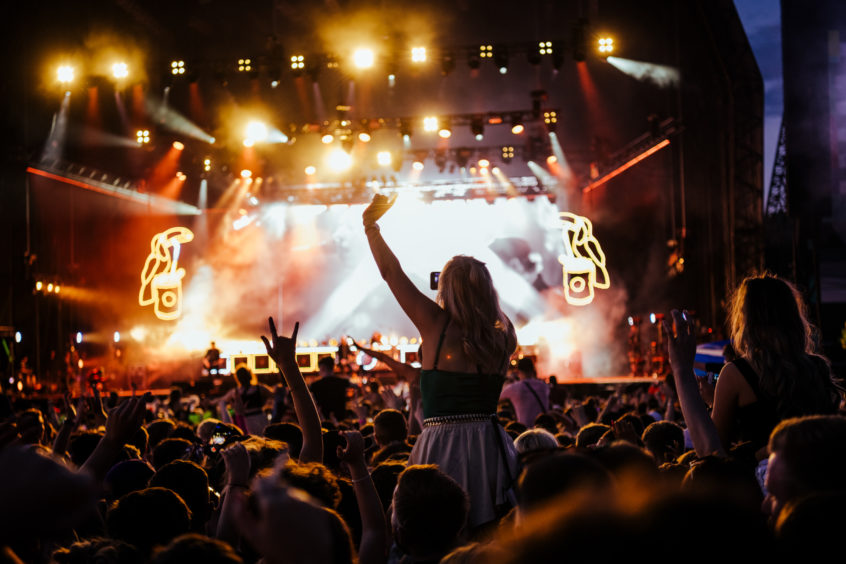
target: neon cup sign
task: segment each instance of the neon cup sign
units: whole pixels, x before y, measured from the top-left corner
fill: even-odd
[[[139,305],[144,306],[153,305],[156,317],[165,321],[178,319],[181,315],[182,307],[182,280],[185,275],[185,269],[177,267],[182,244],[192,241],[194,236],[192,231],[184,227],[174,227],[155,235],[151,240],[150,249],[141,276],[141,285],[139,293]]]
[[[564,254],[559,256],[559,261],[563,266],[563,283],[566,301],[571,305],[582,306],[590,304],[595,296],[594,288],[607,289],[610,285],[608,273],[605,264],[605,256],[598,241],[592,233],[592,224],[587,218],[568,212],[559,213],[561,223],[564,246]]]

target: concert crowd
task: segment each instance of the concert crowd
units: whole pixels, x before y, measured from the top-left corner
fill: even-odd
[[[284,382],[275,390],[258,383],[246,367],[234,368],[229,391],[190,404],[176,392],[168,400],[89,393],[55,402],[4,395],[0,412],[0,558],[1,562],[200,563],[268,562],[455,563],[578,561],[757,559],[810,560],[839,553],[839,532],[846,529],[846,418],[842,414],[842,390],[816,345],[799,292],[788,282],[766,273],[748,278],[729,297],[728,323],[736,358],[726,363],[715,380],[694,375],[696,337],[691,315],[674,309],[666,318],[671,375],[654,383],[619,386],[615,392],[589,395],[539,379],[531,359],[512,357],[517,345],[513,324],[500,310],[497,295],[484,264],[466,255],[452,258],[442,270],[436,302],[413,287],[376,224],[394,202],[378,195],[363,216],[365,232],[380,273],[426,343],[418,369],[381,352],[363,349],[383,362],[403,385],[353,386],[331,359],[321,361],[319,378],[308,385],[295,360],[298,326],[277,328],[271,318],[263,341]]]

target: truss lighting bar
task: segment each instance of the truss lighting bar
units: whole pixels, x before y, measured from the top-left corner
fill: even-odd
[[[589,184],[583,188],[583,193],[588,193],[598,187],[606,183],[613,178],[637,164],[670,144],[669,139],[665,139],[639,154],[627,162]]]

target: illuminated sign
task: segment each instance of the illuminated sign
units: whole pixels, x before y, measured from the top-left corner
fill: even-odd
[[[593,300],[595,295],[594,288],[607,289],[610,285],[608,273],[605,264],[605,256],[598,241],[592,234],[592,224],[587,218],[568,212],[560,212],[560,217],[564,247],[564,254],[559,256],[559,261],[563,266],[563,283],[566,299],[569,304],[577,306],[589,305]]]
[[[152,238],[148,255],[141,276],[141,287],[139,293],[139,305],[144,306],[153,305],[155,314],[161,320],[175,320],[181,316],[182,302],[182,280],[185,275],[185,269],[177,267],[182,244],[192,241],[194,237],[193,231],[183,227],[174,227],[157,234]]]

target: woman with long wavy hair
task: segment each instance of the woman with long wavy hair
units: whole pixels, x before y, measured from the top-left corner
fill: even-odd
[[[744,279],[732,298],[729,312],[732,342],[739,358],[725,365],[719,376],[714,393],[712,417],[723,445],[727,450],[734,441],[749,441],[757,448],[765,447],[770,433],[778,422],[787,418],[806,415],[836,413],[841,397],[833,381],[828,359],[818,353],[812,325],[808,321],[801,295],[791,283],[769,273]]]
[[[436,464],[462,486],[470,497],[469,527],[474,528],[494,520],[510,502],[508,492],[517,470],[516,452],[511,441],[496,420],[496,408],[509,359],[516,347],[516,335],[512,324],[500,308],[497,294],[489,272],[482,262],[467,256],[454,256],[445,266],[439,277],[437,301],[430,300],[411,281],[403,271],[398,260],[382,238],[376,221],[391,207],[393,201],[378,194],[363,215],[365,230],[372,253],[382,276],[400,305],[419,331],[426,346],[420,378],[424,423],[424,428],[411,453],[409,464]]]

